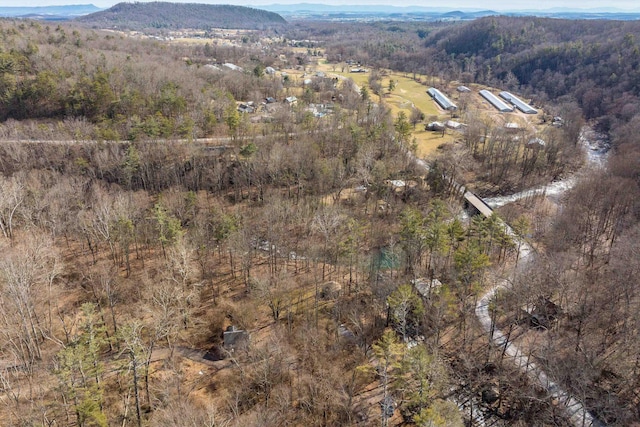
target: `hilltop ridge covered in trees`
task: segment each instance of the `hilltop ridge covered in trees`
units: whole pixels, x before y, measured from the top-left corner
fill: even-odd
[[[286,20],[276,13],[242,6],[198,4],[194,3],[182,4],[166,2],[151,2],[149,3],[119,3],[108,9],[78,18],[78,21],[100,27],[114,27],[138,30],[147,28],[166,29],[181,29],[185,28],[200,29],[218,28],[249,29],[255,29],[267,25],[285,24]]]
[[[492,16],[461,24],[439,23],[383,23],[318,25],[318,36],[331,31],[327,52],[330,58],[348,58],[375,66],[426,75],[437,75],[449,80],[458,80],[464,83],[479,83],[523,93],[541,103],[551,100],[558,105],[566,101],[575,101],[583,111],[586,119],[596,121],[602,131],[614,130],[617,126],[630,120],[638,112],[639,98],[638,63],[640,59],[640,21],[585,20],[572,20],[526,17]],[[316,37],[314,24],[310,24],[312,34],[301,34],[294,36],[299,39]],[[353,31],[353,25],[360,25],[359,31]]]
[[[558,99],[564,96],[573,96],[582,108],[587,119],[599,119],[608,130],[613,119],[628,120],[636,110],[630,111],[630,104],[637,104],[639,92],[637,67],[640,60],[640,52],[637,40],[640,33],[640,22],[564,20],[529,18],[492,17],[478,20],[463,26],[434,33],[425,40],[425,47],[444,51],[471,77],[476,79],[505,81],[509,84],[523,86],[538,93],[544,92],[551,99]]]

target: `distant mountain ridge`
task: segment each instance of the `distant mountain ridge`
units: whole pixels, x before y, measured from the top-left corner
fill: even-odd
[[[640,7],[634,10],[601,7],[597,8],[577,8],[553,7],[546,9],[534,9],[490,10],[478,8],[469,8],[382,5],[376,4],[353,5],[348,4],[334,5],[318,3],[274,4],[260,6],[259,9],[247,8],[259,11],[258,15],[267,11],[278,15],[273,22],[264,16],[258,17],[249,13],[239,20],[228,16],[229,8],[240,8],[244,6],[214,5],[199,3],[184,4],[172,3],[141,3],[120,3],[107,10],[88,4],[56,6],[24,7],[0,7],[0,17],[25,18],[48,20],[67,20],[103,11],[104,15],[93,16],[84,22],[96,21],[95,26],[123,26],[122,22],[116,22],[122,17],[117,17],[114,8],[121,13],[137,14],[136,19],[129,22],[138,29],[150,24],[154,27],[183,28],[179,21],[183,16],[162,16],[163,22],[158,21],[148,22],[142,13],[135,12],[136,8],[160,4],[189,6],[196,16],[186,17],[189,21],[198,23],[197,28],[217,26],[232,28],[244,28],[245,21],[253,25],[271,25],[275,22],[283,23],[283,16],[297,19],[346,20],[380,20],[378,19],[417,21],[469,21],[488,16],[530,16],[572,19],[640,20]],[[210,7],[228,9],[224,13],[226,17],[214,18],[213,24],[205,22],[209,19],[211,14]],[[234,26],[228,26],[228,21],[235,22]],[[222,19],[223,24],[217,24]]]
[[[92,4],[79,4],[77,5],[47,6],[31,7],[27,6],[21,7],[4,7],[0,6],[0,17],[16,17],[20,18],[25,17],[30,17],[42,19],[67,19],[88,14],[97,12],[104,9],[99,8]]]
[[[260,7],[266,10],[270,10],[285,13],[289,11],[302,10],[322,12],[340,12],[344,11],[357,12],[386,12],[393,13],[404,12],[408,13],[421,12],[449,12],[453,10],[463,10],[466,12],[474,12],[482,10],[481,8],[464,9],[460,9],[453,7],[447,7],[403,6],[399,6],[376,4],[351,4],[347,3],[339,5],[334,5],[319,3],[308,3],[280,4],[276,3],[262,6]]]
[[[633,10],[625,10],[605,7],[587,9],[575,8],[552,8],[536,10],[530,9],[502,9],[498,11],[479,8],[468,8],[415,6],[371,5],[355,5],[351,4],[333,5],[318,3],[299,3],[295,4],[271,4],[260,7],[263,9],[278,13],[286,17],[294,17],[300,19],[319,19],[340,20],[359,19],[422,20],[426,21],[449,20],[467,21],[487,16],[503,15],[508,16],[534,16],[573,19],[605,19],[628,20],[640,19],[640,8]]]
[[[474,13],[487,11],[487,8],[477,7],[435,6],[421,6],[417,5],[405,6],[399,6],[379,4],[351,4],[347,3],[338,5],[319,3],[297,3],[287,4],[276,3],[260,6],[260,8],[285,14],[291,11],[302,10],[318,12],[341,12],[345,11],[354,12],[375,12],[398,13],[446,13],[454,11],[459,11],[465,13]],[[493,12],[496,14],[508,14],[517,13],[534,14],[539,13],[545,15],[551,13],[582,13],[589,14],[593,13],[598,14],[608,13],[613,14],[636,13],[640,13],[640,6],[634,9],[623,9],[611,7],[584,8],[576,7],[551,7],[543,9],[516,9],[502,8]]]
[[[277,25],[282,25],[286,23],[285,18],[274,12],[241,6],[212,4],[156,2],[142,3],[119,3],[108,9],[80,17],[76,21],[103,28],[110,28],[117,27],[123,29],[139,30],[149,28],[174,30],[187,28],[198,29],[223,28],[236,29],[254,29]]]

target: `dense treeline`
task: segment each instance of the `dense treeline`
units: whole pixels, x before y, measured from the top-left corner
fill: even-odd
[[[241,426],[389,424],[462,425],[456,402],[471,402],[470,411],[483,404],[483,390],[493,388],[502,398],[490,411],[514,425],[528,425],[532,419],[561,423],[562,413],[513,366],[496,369],[503,357],[499,349],[487,350],[485,336],[474,326],[474,303],[486,283],[486,270],[516,257],[516,244],[496,217],[464,224],[456,219],[461,205],[445,191],[438,192],[440,176],[435,172],[426,178],[404,145],[408,122],[393,118],[386,106],[373,104],[352,85],[320,80],[304,90],[297,107],[274,109],[271,122],[254,124],[239,117],[235,100],[259,100],[272,91],[278,97],[288,92],[287,82],[261,75],[262,67],[286,59],[291,64],[305,63],[301,54],[215,46],[177,47],[62,26],[54,29],[32,22],[8,21],[4,23],[3,115],[11,118],[0,125],[0,300],[1,379],[7,396],[0,408],[7,424],[112,425],[236,425]],[[194,135],[224,136],[224,147],[214,149],[172,130],[165,133],[128,125],[137,116],[142,124],[194,120]],[[221,344],[221,331],[231,324],[252,332],[249,348],[231,352]],[[213,57],[242,65],[247,72],[214,72],[201,65]],[[318,119],[304,109],[308,102],[333,100],[332,113]],[[392,397],[393,421],[381,413],[379,402]],[[212,109],[212,127],[207,128],[197,119],[203,108]],[[418,277],[430,285],[419,293],[410,281]],[[33,90],[39,80],[47,82],[40,91]],[[416,340],[411,350],[404,340]]]
[[[434,34],[427,39],[425,46],[440,49],[455,61],[449,65],[457,64],[459,71],[474,79],[488,82],[504,82],[510,87],[518,88],[533,95],[545,95],[553,101],[568,96],[578,102],[587,120],[597,119],[605,131],[615,124],[628,121],[637,111],[639,93],[637,66],[640,59],[640,46],[637,41],[640,31],[640,24],[634,21],[594,21],[493,17],[479,20],[467,25]]]
[[[87,125],[64,130],[76,139],[106,139],[111,140],[179,137],[188,139],[218,134],[235,108],[235,100],[259,102],[267,96],[282,98],[286,89],[279,79],[265,77],[263,71],[266,66],[276,65],[279,57],[258,47],[241,49],[206,44],[198,47],[176,46],[171,47],[156,41],[134,41],[115,34],[91,32],[80,28],[47,25],[28,21],[2,21],[0,37],[3,44],[0,50],[0,119],[43,119],[64,120]],[[237,63],[256,73],[225,72],[202,66],[213,61]],[[287,60],[296,61],[291,55]]]
[[[544,104],[547,99],[557,102],[575,101],[582,109],[587,120],[597,120],[602,130],[608,131],[629,120],[638,112],[638,73],[640,24],[635,21],[583,20],[565,20],[529,17],[486,17],[464,24],[359,24],[368,37],[350,38],[348,28],[332,23],[332,34],[327,34],[329,58],[353,59],[381,67],[441,77],[466,83],[475,82],[522,92]],[[319,35],[328,32],[324,27],[319,26],[310,30]],[[340,38],[350,39],[349,43],[340,42]]]
[[[515,302],[507,311],[516,315],[523,306],[541,307],[540,301],[553,301],[559,307],[558,320],[550,325],[548,332],[532,339],[540,340],[532,352],[548,372],[568,386],[572,393],[590,406],[593,414],[608,425],[629,425],[638,421],[637,400],[638,348],[636,319],[640,304],[638,296],[637,262],[632,259],[639,249],[636,240],[640,191],[637,170],[638,152],[637,123],[640,104],[637,80],[639,26],[637,22],[579,21],[562,21],[531,18],[486,18],[467,25],[432,34],[426,45],[448,52],[450,66],[458,65],[461,79],[479,80],[520,90],[540,99],[569,100],[578,104],[585,118],[610,135],[614,148],[606,170],[591,171],[580,180],[563,201],[563,208],[544,237],[545,250],[519,279],[514,294]],[[564,117],[575,116],[571,104],[560,104],[556,111]]]
[[[215,5],[191,3],[150,2],[145,3],[138,2],[134,3],[119,3],[106,10],[76,18],[77,21],[90,25],[96,28],[113,28],[135,30],[160,29],[165,30],[200,29],[208,30],[212,28],[247,29],[271,28],[283,25],[287,22],[279,14],[258,9],[241,6],[225,5]]]
[[[637,22],[575,21],[528,18],[487,17],[470,23],[450,25],[443,28],[418,27],[414,24],[363,24],[358,38],[345,43],[337,40],[348,36],[338,24],[327,27],[328,55],[335,60],[353,59],[369,64],[411,72],[438,76],[445,81],[477,82],[524,93],[569,121],[558,131],[566,133],[559,141],[577,142],[583,116],[610,136],[613,148],[606,170],[588,172],[568,194],[559,213],[550,224],[534,216],[535,236],[543,237],[543,249],[527,269],[516,276],[517,285],[505,305],[500,327],[517,335],[521,333],[535,344],[529,347],[530,354],[589,408],[605,424],[630,425],[637,421],[638,366],[637,315],[639,307],[637,269],[637,226],[639,218],[638,131],[638,38],[640,26]],[[452,174],[461,168],[460,160],[470,155],[486,164],[486,159],[480,151],[494,146],[500,160],[508,152],[515,156],[528,154],[514,148],[513,140],[502,144],[500,138],[492,138],[495,144],[487,145],[485,124],[472,121],[463,139],[467,150],[443,157],[437,165]],[[542,332],[517,332],[531,318],[522,310],[531,306],[538,317],[556,319],[543,326],[535,323]],[[488,172],[501,186],[505,183],[501,168],[489,167]],[[545,203],[532,203],[540,214],[548,209]],[[562,155],[579,159],[579,150],[569,150]],[[523,170],[537,165],[522,159]],[[318,25],[311,33],[322,34],[323,27]]]

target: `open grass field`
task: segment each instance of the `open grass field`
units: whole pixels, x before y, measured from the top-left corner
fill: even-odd
[[[394,73],[382,80],[382,84],[385,89],[386,95],[392,105],[397,105],[404,110],[414,107],[420,110],[428,117],[432,115],[440,116],[446,114],[435,104],[427,93],[428,86],[401,74]],[[388,92],[389,82],[391,80],[395,81],[395,87],[392,92]]]
[[[426,92],[428,88],[439,83],[437,78],[432,76],[416,75],[409,73],[392,72],[388,70],[379,70],[382,75],[380,82],[382,89],[379,96],[370,91],[372,101],[387,105],[395,118],[402,110],[409,119],[415,107],[424,114],[425,120],[414,128],[411,137],[416,143],[418,157],[426,158],[434,154],[441,145],[454,142],[460,134],[456,131],[447,129],[445,133],[426,131],[424,125],[432,121],[445,122],[451,118],[450,113],[441,109]],[[528,116],[517,112],[506,114],[498,113],[476,93],[483,88],[472,84],[473,94],[461,94],[455,91],[456,84],[452,82],[446,93],[458,106],[463,101],[461,97],[466,97],[467,111],[476,111],[491,119],[497,126],[503,126],[507,123],[517,123],[520,128],[535,131],[539,130],[537,116]],[[323,71],[328,75],[351,80],[359,87],[369,87],[370,71],[361,73],[350,72],[351,67],[345,64],[330,64],[320,57],[313,57],[312,63],[304,69],[285,69],[294,83],[289,89],[289,95],[302,96],[301,82],[308,75],[318,71]],[[183,36],[180,42],[187,40],[197,44],[211,40]],[[223,37],[230,38],[239,38],[244,33],[229,31]],[[295,52],[306,53],[308,48],[290,48]],[[394,83],[393,91],[388,90],[392,79]]]
[[[403,110],[409,119],[413,108],[419,109],[425,116],[424,122],[417,124],[411,136],[417,142],[417,155],[423,159],[435,153],[439,146],[454,142],[460,134],[448,128],[443,136],[441,132],[424,131],[424,125],[429,122],[434,121],[444,122],[451,119],[450,113],[441,109],[426,92],[428,88],[439,83],[435,77],[393,72],[382,70],[382,77],[380,81],[382,87],[381,96],[371,95],[373,100],[387,105],[395,117]],[[509,123],[515,123],[521,129],[530,134],[535,134],[543,131],[546,126],[540,119],[545,113],[541,109],[537,115],[529,115],[516,111],[512,113],[499,113],[477,93],[485,86],[471,84],[472,93],[464,94],[456,92],[457,82],[451,82],[445,92],[453,102],[459,105],[466,104],[465,111],[459,112],[463,118],[454,119],[464,122],[464,117],[467,112],[478,114],[493,122],[496,126],[501,127]],[[329,74],[352,80],[358,87],[369,86],[369,79],[370,73],[350,73],[347,68],[340,65],[330,64],[320,61],[316,68]],[[394,80],[395,87],[389,92],[389,81]],[[498,90],[493,88],[485,88],[491,90]]]
[[[397,116],[400,111],[404,111],[408,118],[410,117],[412,109],[416,108],[424,113],[425,117],[425,123],[435,118],[440,121],[445,121],[449,119],[449,113],[439,108],[426,92],[428,87],[410,77],[398,73],[394,73],[381,80],[385,92],[384,101],[391,109],[392,113]],[[415,128],[412,134],[417,143],[417,155],[420,157],[427,157],[436,151],[439,145],[453,142],[457,133],[448,129],[443,136],[441,132],[424,131],[424,123],[419,123]],[[392,92],[388,92],[389,82],[391,80],[395,81],[395,87]]]
[[[439,108],[426,92],[427,86],[416,80],[412,76],[399,73],[390,73],[383,77],[381,83],[383,88],[381,96],[371,95],[374,101],[386,104],[391,110],[394,116],[398,115],[400,111],[404,111],[408,119],[413,108],[417,108],[425,114],[425,122],[429,120],[436,120],[445,121],[449,119],[449,113]],[[417,155],[422,158],[427,157],[434,153],[440,145],[453,142],[457,133],[448,129],[443,137],[441,132],[424,131],[424,123],[418,123],[412,133],[412,138],[415,138],[417,145]],[[318,70],[344,78],[350,79],[359,87],[368,86],[369,73],[353,73],[346,71],[342,72],[338,68],[328,64],[319,64]],[[393,91],[388,91],[389,83],[391,79],[396,83]],[[427,81],[425,76],[416,76],[421,81]]]

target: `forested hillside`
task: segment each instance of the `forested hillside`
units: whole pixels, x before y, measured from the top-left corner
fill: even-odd
[[[636,239],[638,219],[640,141],[637,136],[640,124],[637,76],[639,26],[638,22],[572,21],[529,18],[490,17],[466,24],[371,23],[359,25],[357,37],[350,37],[353,24],[312,24],[294,29],[298,38],[322,37],[326,40],[328,58],[335,61],[349,60],[383,68],[397,69],[445,88],[453,79],[452,85],[478,83],[522,93],[567,121],[559,127],[577,144],[582,119],[604,132],[612,147],[606,169],[590,171],[567,193],[559,214],[551,214],[553,227],[541,219],[550,212],[543,198],[533,197],[524,206],[538,212],[532,219],[533,234],[545,245],[525,273],[516,278],[515,292],[506,292],[505,316],[500,323],[503,329],[537,343],[528,349],[536,360],[585,402],[593,404],[593,411],[605,424],[630,425],[637,421],[638,335],[637,313],[640,306]],[[441,157],[438,164],[450,173],[486,167],[488,158],[477,149],[500,145],[500,138],[487,145],[487,124],[468,115],[463,117],[470,124],[462,140],[467,147]],[[535,309],[545,317],[551,309],[557,321],[542,328],[550,331],[540,334],[519,331],[524,311],[541,305],[541,301],[550,301],[549,308]],[[514,219],[523,207],[516,204],[499,210],[504,216]],[[514,147],[514,140],[507,138],[506,147]]]
[[[182,29],[203,29],[207,30],[213,28],[253,29],[280,26],[286,22],[281,16],[275,13],[248,7],[228,5],[216,5],[193,3],[144,2],[136,2],[132,3],[119,3],[106,10],[90,14],[76,19],[79,22],[85,23],[95,28],[112,28],[136,30],[155,29],[175,30]]]
[[[275,43],[269,53],[243,45],[234,47],[169,45],[62,25],[54,28],[30,21],[2,21],[3,122],[0,126],[0,300],[0,375],[2,382],[1,420],[4,425],[163,426],[238,426],[378,424],[381,418],[378,402],[392,393],[378,388],[380,378],[368,357],[393,364],[393,378],[405,377],[395,419],[447,417],[459,426],[461,417],[447,397],[450,384],[462,389],[462,382],[449,379],[447,366],[422,343],[408,353],[395,332],[382,333],[391,319],[386,313],[387,299],[395,292],[399,307],[409,297],[416,313],[397,316],[397,330],[413,336],[426,311],[402,272],[420,267],[427,258],[413,254],[411,265],[393,263],[391,273],[376,274],[379,249],[390,241],[397,252],[396,218],[407,208],[406,218],[425,217],[406,203],[411,199],[434,211],[433,223],[442,229],[455,208],[430,197],[426,185],[399,194],[386,181],[398,177],[422,182],[402,145],[397,144],[393,119],[385,108],[369,105],[352,85],[319,79],[305,94],[289,79],[264,73],[266,66],[294,67],[301,61],[283,45]],[[257,124],[238,112],[237,100],[261,105],[266,96],[282,101],[288,92],[301,95],[298,108],[278,101],[262,107]],[[235,347],[223,341],[223,331],[231,325],[250,336]],[[320,119],[306,110],[310,101],[327,104],[333,100],[332,114]],[[453,246],[433,259],[441,266],[454,255]],[[225,60],[247,70],[223,69]],[[469,332],[455,335],[472,342],[476,337]],[[367,191],[354,194],[352,188],[366,183]],[[355,196],[342,204],[341,192]],[[445,328],[442,318],[433,324],[436,329]],[[214,137],[213,141],[195,140],[202,135]],[[449,310],[448,323],[458,316]]]
[[[370,33],[367,37],[350,37],[348,28],[333,23],[335,34],[340,34],[331,44],[328,54],[351,57],[405,71],[431,75],[437,75],[467,83],[476,82],[522,91],[540,102],[549,99],[556,103],[566,100],[576,100],[588,120],[597,120],[603,130],[614,130],[618,124],[626,122],[638,112],[637,108],[640,83],[638,69],[640,58],[640,23],[636,21],[586,20],[566,20],[542,18],[488,17],[462,24],[362,24],[360,31]],[[339,37],[349,38],[350,43],[340,43]]]
[[[577,89],[554,95],[518,79],[503,63],[543,48],[522,33],[524,26],[550,46],[576,45],[582,61],[594,61],[598,46],[587,23],[574,24],[585,34],[576,38],[545,20],[516,19],[495,28],[490,18],[466,25],[399,23],[351,24],[297,23],[286,30],[241,32],[243,37],[174,42],[128,37],[123,33],[21,20],[0,20],[0,397],[0,423],[10,425],[119,426],[456,426],[579,426],[556,393],[560,388],[604,424],[626,426],[639,422],[640,369],[638,224],[640,216],[636,103],[632,87],[622,115],[610,104],[590,122],[612,131],[614,147],[606,169],[586,169],[581,130],[585,103]],[[545,106],[537,115],[496,112],[474,96],[455,115],[466,126],[437,132],[438,146],[429,160],[416,159],[414,136],[424,128],[424,115],[408,101],[410,116],[389,102],[400,78],[422,87],[432,83],[452,94],[462,81],[478,90],[482,81],[517,91]],[[554,180],[563,180],[565,191],[547,198],[546,187],[486,216],[465,212],[459,185],[497,193]],[[504,344],[489,338],[498,329],[523,355],[516,363]],[[521,369],[524,358],[546,372],[554,386]],[[587,71],[564,68],[565,54],[554,69],[566,76]],[[454,113],[433,107],[434,120],[450,120]],[[594,28],[609,31],[612,39],[624,30],[596,22]],[[620,81],[635,72],[618,63]],[[610,55],[602,58],[603,73],[615,65]],[[632,36],[618,51],[625,52],[637,43]],[[506,123],[524,124],[515,133]],[[592,69],[593,85],[603,77]],[[392,76],[387,67],[406,71]],[[360,60],[356,74],[347,71]]]
[[[6,21],[0,36],[5,47],[0,53],[0,84],[1,92],[0,119],[64,119],[62,128],[68,137],[79,139],[103,138],[112,140],[178,137],[189,138],[210,136],[217,132],[216,128],[225,126],[225,117],[236,108],[235,99],[259,101],[268,96],[282,96],[284,88],[281,81],[273,79],[261,79],[253,73],[219,72],[214,68],[204,66],[216,61],[220,64],[228,62],[259,70],[276,64],[276,59],[255,45],[240,50],[231,46],[215,46],[211,43],[197,47],[177,46],[170,50],[162,43],[150,40],[131,40],[117,34],[86,31],[78,27],[51,25],[26,21]],[[289,54],[288,59],[295,61],[294,55]],[[8,124],[10,132],[17,129]]]
[[[628,121],[637,111],[640,82],[638,67],[640,60],[640,23],[636,21],[588,21],[494,17],[478,20],[468,25],[439,32],[426,39],[425,47],[445,51],[461,68],[461,72],[471,74],[472,78],[488,81],[504,81],[511,87],[525,88],[531,94],[545,95],[554,100],[569,96],[575,99],[581,107],[587,119],[597,119],[606,131],[618,121]]]

